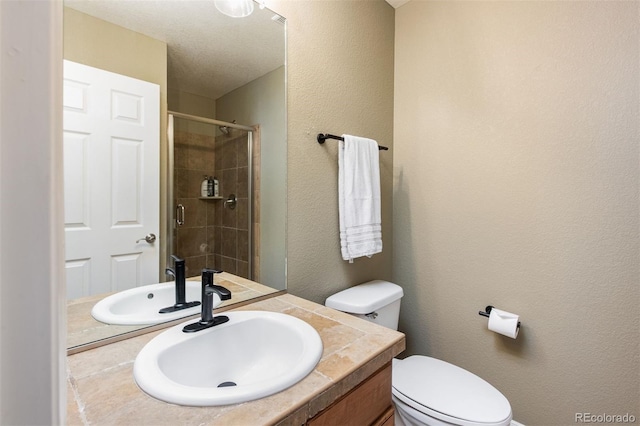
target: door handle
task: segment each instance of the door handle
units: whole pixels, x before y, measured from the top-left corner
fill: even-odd
[[[144,240],[147,243],[151,244],[155,242],[156,240],[156,235],[152,233],[149,234],[143,238],[137,240],[136,243],[140,243],[139,242]]]
[[[176,208],[176,222],[178,226],[180,226],[184,225],[185,221],[185,208],[182,204],[178,204]]]

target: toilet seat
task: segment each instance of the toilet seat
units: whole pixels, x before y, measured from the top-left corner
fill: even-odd
[[[393,366],[392,393],[395,398],[418,412],[442,421],[463,426],[509,426],[512,416],[511,408],[507,399],[496,389],[492,385],[470,372],[454,365],[434,358],[423,356],[412,356],[402,360],[394,360]]]

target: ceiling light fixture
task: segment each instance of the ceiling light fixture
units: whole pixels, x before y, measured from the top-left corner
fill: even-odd
[[[226,15],[231,17],[238,18],[249,16],[253,11],[254,7],[253,0],[215,0],[214,3],[216,8],[222,13]]]

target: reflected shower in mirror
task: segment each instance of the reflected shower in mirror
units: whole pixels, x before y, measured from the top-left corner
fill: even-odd
[[[169,152],[173,184],[169,199],[174,201],[176,215],[170,248],[187,262],[187,276],[197,275],[204,268],[218,269],[252,280],[260,281],[259,247],[260,239],[254,237],[254,230],[259,231],[260,205],[259,200],[260,168],[260,156],[252,153],[259,153],[260,141],[253,127],[218,121],[195,116],[171,112],[169,117],[170,127],[173,131],[169,136]],[[189,126],[198,122],[200,126]]]
[[[71,120],[94,105],[92,84],[85,84],[85,75],[65,78],[65,213],[67,276],[75,282],[68,285],[68,346],[73,353],[105,339],[140,330],[141,326],[103,324],[90,317],[91,307],[106,296],[122,290],[171,280],[164,270],[172,265],[171,254],[186,260],[187,276],[197,280],[203,266],[227,271],[218,278],[233,290],[232,304],[286,289],[286,140],[285,19],[266,8],[256,7],[251,15],[237,20],[218,13],[212,2],[175,0],[155,2],[138,2],[103,0],[65,0],[64,17],[64,61],[125,78],[125,83],[106,89],[107,114],[112,122],[116,118],[128,125],[160,130],[155,136],[121,135],[119,128],[104,137],[108,146],[96,158],[96,164],[108,165],[104,184],[119,183],[120,193],[108,186],[95,192],[94,167],[87,164],[97,136]],[[117,256],[110,255],[101,273],[92,265],[91,256],[77,251],[106,244],[104,234],[76,241],[82,230],[94,225],[87,214],[102,211],[109,222],[110,230],[127,230],[131,235],[111,238],[125,246]],[[127,78],[150,86],[159,100],[156,108],[135,89],[130,89]],[[217,178],[220,197],[201,197],[203,175]],[[145,273],[140,272],[142,253],[155,252],[157,258]],[[157,158],[147,156],[141,150],[150,140],[157,147]],[[152,184],[144,183],[151,165],[157,166],[157,182]],[[156,214],[156,226],[138,216],[142,211]],[[155,195],[157,200],[139,201],[143,194]],[[136,200],[131,207],[123,208],[126,197]],[[91,205],[82,195],[89,194],[99,204]],[[75,186],[75,197],[66,197]],[[143,112],[153,117],[141,119]],[[176,224],[182,217],[184,226]]]

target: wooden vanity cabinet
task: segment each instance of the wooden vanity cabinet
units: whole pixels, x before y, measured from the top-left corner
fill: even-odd
[[[321,412],[307,422],[307,426],[363,426],[367,425],[374,426],[394,426],[394,408],[391,397],[392,369],[390,362],[383,367],[355,388]]]

